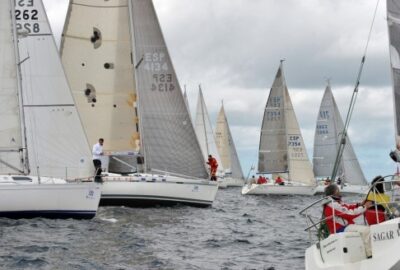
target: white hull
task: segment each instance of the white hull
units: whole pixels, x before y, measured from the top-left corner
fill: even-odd
[[[218,188],[221,189],[226,189],[228,187],[227,182],[223,179],[218,179],[217,181],[218,185]]]
[[[347,184],[343,187],[339,186],[342,195],[345,194],[360,194],[365,195],[368,193],[369,189],[369,187],[368,186],[352,185]],[[316,194],[324,194],[324,192],[326,185],[318,185],[316,190]]]
[[[225,183],[227,187],[243,187],[245,183],[246,182],[242,179],[227,177],[226,177],[222,179],[224,183]]]
[[[380,224],[371,226],[372,258],[366,259],[365,250],[361,239],[357,233],[351,233],[347,232],[331,235],[326,239],[322,240],[318,246],[315,244],[306,250],[305,260],[306,270],[356,270],[360,269],[365,270],[369,270],[400,269],[400,234],[399,230],[400,222],[400,217]]]
[[[68,183],[62,179],[42,177],[39,185],[37,177],[31,176],[13,176],[5,175],[0,177],[0,217],[17,218],[32,218],[36,217],[57,218],[69,218],[88,219],[94,217],[98,209],[101,192],[101,185],[92,182],[88,183]],[[13,177],[24,178],[27,180],[13,180]]]
[[[242,189],[242,195],[265,195],[269,194],[278,195],[314,195],[316,188],[313,186],[300,185],[292,184],[293,185],[288,184],[284,185],[266,184],[253,184],[249,185],[245,185]]]
[[[167,205],[182,204],[203,207],[211,206],[216,196],[218,185],[216,181],[200,180],[191,180],[178,177],[146,174],[123,176],[103,176],[103,184],[100,205],[104,206],[108,205],[113,206],[121,205],[135,207],[162,205]]]

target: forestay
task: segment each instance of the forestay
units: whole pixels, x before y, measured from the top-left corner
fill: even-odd
[[[74,178],[93,175],[89,148],[64,72],[44,8],[41,0],[23,0],[16,1],[15,14],[18,42],[19,64],[21,72],[22,85],[21,89],[24,120],[30,169],[32,175],[39,174],[45,176]]]
[[[145,157],[146,166],[149,168],[167,171],[206,179],[207,175],[205,164],[185,102],[170,58],[152,2],[147,0],[131,0],[131,15],[133,30],[134,64],[136,73],[139,104],[138,109],[139,113],[141,138],[143,146],[141,150]]]
[[[244,178],[240,163],[236,150],[236,149],[229,126],[225,113],[224,106],[222,105],[219,113],[217,119],[217,123],[215,133],[216,144],[220,155],[222,164],[224,168],[230,170],[233,178],[244,179]]]
[[[318,177],[326,177],[331,175],[334,167],[336,155],[339,146],[340,132],[342,132],[344,127],[343,121],[341,117],[336,103],[333,96],[330,86],[328,85],[325,90],[323,98],[321,102],[320,108],[317,120],[314,142],[314,174]],[[345,182],[356,185],[365,185],[367,184],[359,163],[351,143],[349,136],[346,136],[346,143],[342,157],[342,159],[339,164],[338,175]]]
[[[259,173],[288,173],[290,180],[310,185],[314,185],[315,181],[314,177],[297,120],[294,111],[287,88],[283,72],[282,63],[279,68],[272,86],[268,99],[264,114],[261,131],[259,151],[259,158],[258,169]]]

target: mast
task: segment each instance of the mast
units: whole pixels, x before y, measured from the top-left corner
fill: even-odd
[[[288,107],[287,109],[286,90],[286,82],[284,77],[283,68],[283,63],[285,60],[286,59],[281,59],[280,62],[280,67],[283,79],[282,78],[283,86],[283,106],[284,114],[287,115]],[[291,179],[291,163],[289,160],[289,148],[286,149],[288,158],[287,166],[288,180],[289,182]],[[289,142],[287,125],[288,117],[286,117],[284,118],[285,128],[285,138],[286,142]]]
[[[27,144],[26,128],[24,111],[23,107],[24,101],[23,103],[22,85],[22,81],[20,65],[21,64],[20,59],[18,43],[17,28],[15,14],[15,4],[16,4],[14,0],[9,0],[10,2],[11,11],[12,29],[14,42],[15,62],[17,69],[17,87],[19,106],[19,111],[21,128],[22,142],[22,150],[21,148],[23,158],[22,161],[23,170],[22,173],[25,174],[29,174],[30,172]]]

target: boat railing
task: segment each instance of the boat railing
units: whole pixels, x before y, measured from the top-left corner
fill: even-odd
[[[378,208],[380,204],[385,208],[386,214],[386,218],[389,219],[399,216],[400,208],[400,178],[396,180],[395,175],[389,175],[382,177],[385,181],[381,182],[377,182],[370,186],[370,188],[366,196],[364,201],[368,199],[378,198],[373,205],[375,212],[377,224],[380,222]],[[321,231],[326,224],[323,224],[328,220],[332,220],[334,232],[337,232],[335,210],[333,207],[333,212],[331,216],[325,216],[323,212],[324,205],[331,203],[334,201],[329,195],[315,201],[299,212],[299,214],[305,217],[307,226],[305,229],[309,234],[310,243],[316,235],[319,241],[325,238],[325,235]],[[378,192],[377,185],[382,185],[383,183],[385,194],[390,196],[390,202],[385,202],[385,196],[381,193]],[[320,206],[319,211],[315,211],[315,206]],[[391,178],[391,180],[385,180],[385,178]],[[369,195],[374,194],[371,198]]]

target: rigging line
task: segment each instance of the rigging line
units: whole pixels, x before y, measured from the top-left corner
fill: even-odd
[[[377,1],[374,12],[372,21],[370,27],[368,36],[366,44],[360,65],[357,76],[356,82],[353,93],[350,103],[343,130],[341,134],[340,144],[339,145],[331,178],[332,180],[336,179],[338,167],[343,154],[344,149],[346,142],[347,131],[354,109],[358,93],[358,89],[363,69],[365,63],[366,57],[367,52],[372,33],[373,26],[375,21],[378,8],[380,0]]]

